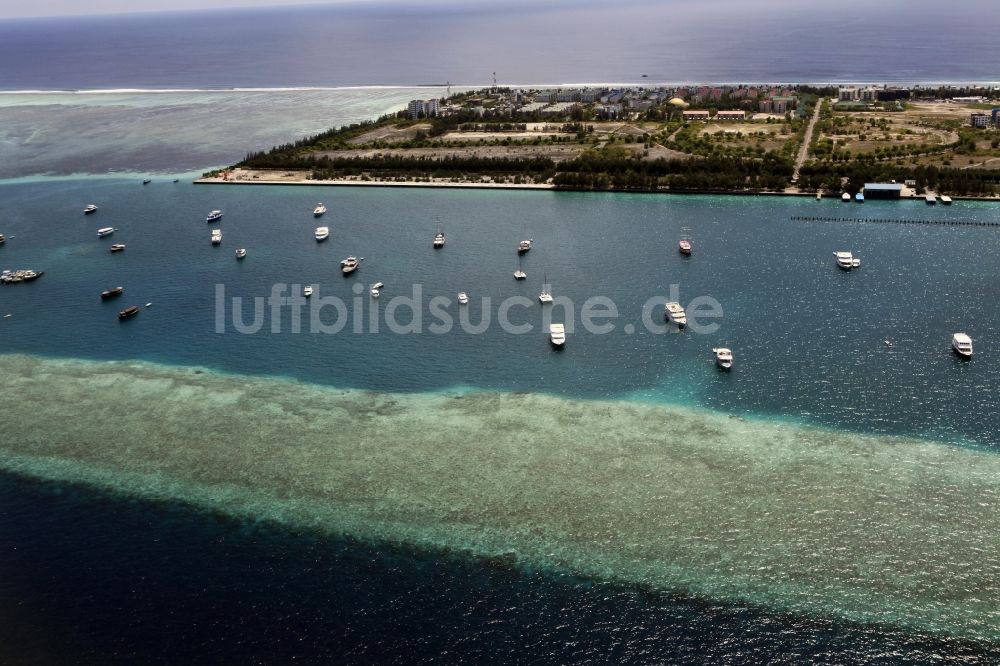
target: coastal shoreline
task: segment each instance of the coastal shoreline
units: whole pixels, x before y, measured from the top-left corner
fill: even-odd
[[[396,188],[463,189],[582,192],[687,195],[766,196],[785,197],[816,198],[815,192],[783,191],[692,190],[599,189],[575,188],[550,184],[516,184],[512,183],[396,181],[337,179],[319,180],[306,179],[284,180],[262,179],[245,180],[231,180],[215,177],[204,177],[193,180],[194,185],[305,186]],[[1000,195],[991,197],[952,195],[953,200],[996,202],[1000,201]],[[924,202],[924,196],[914,194],[908,197],[903,197],[898,200]],[[823,194],[822,199],[840,199],[840,194]]]

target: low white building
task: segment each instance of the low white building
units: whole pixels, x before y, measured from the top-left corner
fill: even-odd
[[[746,119],[746,112],[739,110],[723,110],[717,112],[715,119],[722,121],[726,120],[733,121],[741,121]]]

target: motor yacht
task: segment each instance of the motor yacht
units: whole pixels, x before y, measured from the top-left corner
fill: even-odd
[[[837,251],[832,254],[835,254],[837,266],[844,270],[850,270],[853,268],[859,267],[861,262],[859,258],[854,257],[850,251]]]
[[[239,248],[238,250],[237,248],[235,255],[237,260],[245,258],[247,254],[247,252],[245,248]]]
[[[315,217],[320,217],[326,213],[327,209],[323,203],[318,203],[314,209],[313,213]]]
[[[668,320],[680,327],[686,326],[686,314],[684,309],[679,302],[667,302],[665,305],[665,314]]]
[[[126,247],[125,244],[114,244],[110,246],[110,252],[113,253],[124,251]]]
[[[111,235],[116,230],[112,227],[108,227],[104,228],[101,228],[97,230],[98,237],[103,237]]]
[[[209,223],[216,221],[221,220],[223,216],[223,212],[220,210],[213,210],[206,216],[206,222]]]
[[[566,339],[565,328],[564,324],[560,323],[552,323],[550,326],[550,340],[553,345],[557,347],[562,347],[564,344]]]
[[[433,240],[433,247],[436,249],[440,249],[445,245],[446,239],[442,231],[438,231]]]
[[[733,355],[731,349],[727,348],[723,348],[719,347],[712,350],[715,355],[716,364],[723,370],[730,370],[733,364]]]
[[[340,262],[341,269],[343,274],[347,275],[357,270],[360,264],[360,259],[350,256]]]
[[[91,214],[97,211],[98,207],[96,205],[92,204],[87,204],[83,210],[84,214]]]
[[[217,245],[221,244],[222,240],[222,234],[221,229],[213,229],[211,235],[211,242],[213,245]]]
[[[324,226],[325,227],[317,227],[315,231],[315,238],[317,242],[325,241],[329,236],[329,228]]]
[[[463,305],[467,304],[469,300],[468,295],[464,292],[459,292],[457,297],[459,304]]]
[[[954,333],[952,339],[952,349],[963,358],[971,358],[973,354],[973,347],[971,337],[964,333]]]

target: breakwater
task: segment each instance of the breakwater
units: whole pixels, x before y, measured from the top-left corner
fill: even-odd
[[[972,220],[938,219],[896,218],[866,217],[836,216],[791,216],[790,220],[796,222],[818,222],[851,223],[900,224],[909,224],[975,227],[1000,227],[1000,220]]]

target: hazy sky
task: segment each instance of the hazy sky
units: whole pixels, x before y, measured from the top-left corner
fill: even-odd
[[[0,18],[8,18],[38,16],[52,16],[160,11],[177,11],[218,8],[264,6],[288,6],[310,4],[338,4],[364,2],[373,0],[82,0],[33,0],[32,2],[0,1]]]

